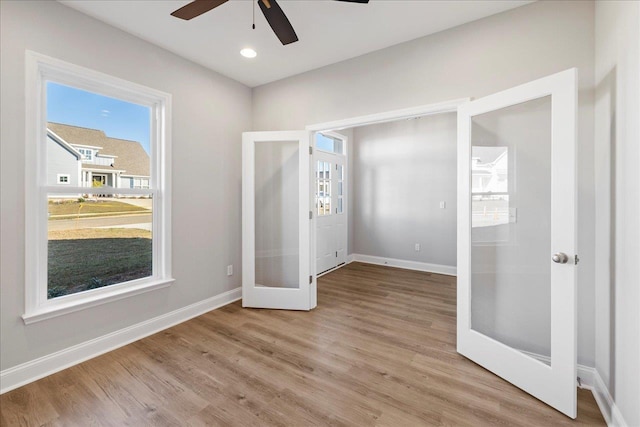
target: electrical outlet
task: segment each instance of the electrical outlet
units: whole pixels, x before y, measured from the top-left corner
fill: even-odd
[[[445,209],[446,207],[446,203],[445,201],[441,201],[440,203],[440,207],[441,209]]]
[[[232,276],[233,274],[233,265],[228,265],[227,268],[227,276]]]
[[[421,247],[422,246],[418,243],[416,243],[415,246],[415,251],[418,252],[420,251]]]

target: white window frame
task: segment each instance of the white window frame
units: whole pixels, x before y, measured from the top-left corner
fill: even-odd
[[[70,174],[57,174],[57,178],[56,183],[60,185],[70,185]],[[66,181],[61,181],[62,178],[66,178]]]
[[[40,321],[142,293],[169,286],[173,281],[171,270],[171,178],[170,174],[171,134],[171,95],[166,93],[27,50],[25,54],[26,72],[25,86],[26,104],[26,119],[25,206],[26,210],[25,275],[25,313],[22,317],[26,324]],[[113,189],[105,188],[47,186],[46,176],[46,113],[46,81],[54,82],[149,107],[151,111],[151,176],[149,189],[118,189],[118,195],[153,195],[152,241],[153,269],[150,277],[130,281],[51,299],[47,299],[47,230],[47,194],[92,194],[96,195],[113,193]]]
[[[83,155],[86,160],[93,160],[93,151],[92,149],[84,148],[79,148],[78,151],[79,152]]]
[[[507,237],[502,239],[496,238],[492,238],[476,240],[472,237],[472,245],[477,246],[503,246],[514,245],[517,241],[517,229],[513,228],[509,228],[509,232]],[[504,192],[474,192],[472,187],[470,189],[471,197],[476,196],[505,196],[509,197],[509,216],[511,213],[511,206],[513,202],[512,196],[516,196],[516,180],[514,176],[508,184],[508,191]],[[516,147],[500,146],[494,146],[497,147],[503,147],[508,149],[507,154],[509,157],[509,167],[515,171],[516,153]],[[495,227],[507,225],[511,223],[510,218],[507,223],[499,224],[495,224],[487,227]],[[478,229],[485,228],[485,227],[478,227]],[[472,230],[477,228],[472,226]],[[472,185],[474,184],[470,181]]]

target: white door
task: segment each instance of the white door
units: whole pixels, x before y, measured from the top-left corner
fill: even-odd
[[[577,71],[572,69],[461,105],[458,111],[458,268],[457,345],[458,352],[572,418],[576,418],[576,161]]]
[[[325,272],[346,262],[347,231],[346,208],[346,184],[345,155],[316,150],[314,158],[315,200],[316,223],[317,231],[316,270],[318,274]]]
[[[310,167],[311,160],[309,131],[285,131],[281,132],[253,132],[243,133],[242,227],[243,235],[242,258],[243,262],[242,307],[303,310],[310,310],[316,306],[316,283],[311,261],[315,258],[310,241],[313,224],[311,217]]]

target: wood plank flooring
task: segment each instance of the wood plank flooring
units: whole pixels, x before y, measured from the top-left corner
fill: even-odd
[[[1,425],[100,426],[230,425],[243,426],[512,426],[553,426],[606,425],[589,390],[579,390],[578,419],[572,420],[455,353],[455,279],[447,276],[355,263],[319,278],[318,308],[310,312],[243,309],[238,302],[0,396]]]

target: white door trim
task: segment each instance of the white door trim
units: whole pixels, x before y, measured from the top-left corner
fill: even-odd
[[[354,117],[340,120],[314,124],[306,126],[306,130],[314,132],[322,132],[333,131],[348,128],[376,124],[393,121],[442,113],[457,112],[457,107],[467,102],[472,98],[460,98],[442,102],[429,104],[367,115]]]
[[[317,257],[313,260],[314,266],[314,273],[319,277],[330,271],[334,270],[341,265],[346,265],[349,227],[349,187],[350,183],[348,178],[349,170],[348,164],[349,152],[349,138],[345,135],[332,131],[325,131],[321,132],[316,132],[330,137],[342,140],[344,149],[342,153],[338,153],[320,150],[315,147],[315,137],[316,133],[313,133],[312,143],[314,147],[313,151],[312,174],[311,180],[312,184],[312,196],[315,195],[315,169],[321,153],[331,159],[332,166],[338,163],[336,159],[342,162],[344,174],[343,185],[343,212],[345,225],[344,238],[344,252],[345,250],[344,262],[339,263],[328,269],[319,270],[317,261]],[[314,209],[314,213],[316,225],[314,229],[315,246],[318,242],[317,228],[321,219],[317,211],[317,206],[313,203]],[[337,205],[337,188],[332,190],[332,211]],[[331,214],[333,218],[335,212]],[[317,256],[317,246],[316,247],[316,256]]]

